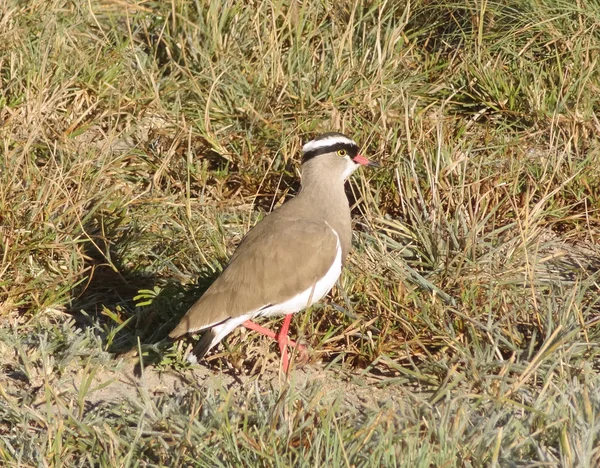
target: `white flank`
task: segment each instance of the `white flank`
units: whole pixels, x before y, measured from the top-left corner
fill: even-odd
[[[241,316],[232,318],[226,321],[219,325],[214,326],[211,330],[215,335],[208,349],[210,349],[216,345],[226,336],[245,321],[250,319],[257,314],[245,314]]]
[[[337,135],[323,139],[317,140],[313,140],[305,144],[302,149],[303,153],[306,153],[313,150],[334,145],[341,143],[357,145],[354,141],[346,137]]]

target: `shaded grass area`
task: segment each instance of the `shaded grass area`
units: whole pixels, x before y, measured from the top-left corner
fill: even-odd
[[[0,459],[8,466],[49,464],[55,466],[317,466],[595,466],[600,463],[599,442],[598,216],[599,196],[600,9],[592,2],[533,1],[489,2],[339,2],[257,1],[246,7],[237,2],[15,2],[2,5],[0,67],[0,284],[1,344]],[[277,364],[274,346],[251,334],[236,332],[201,366],[203,379],[183,360],[189,344],[161,342],[189,305],[219,273],[236,244],[258,219],[297,191],[298,152],[304,140],[329,129],[351,134],[384,169],[355,176],[347,188],[355,220],[354,251],[339,286],[325,303],[294,318],[294,331],[311,346],[311,364],[288,383],[272,383]],[[148,367],[139,379],[132,372],[139,349]],[[154,388],[172,374],[168,390]]]

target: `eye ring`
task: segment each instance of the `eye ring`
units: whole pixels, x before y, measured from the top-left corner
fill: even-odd
[[[337,151],[337,153],[340,157],[344,157],[348,154],[346,150],[345,149],[341,149]]]

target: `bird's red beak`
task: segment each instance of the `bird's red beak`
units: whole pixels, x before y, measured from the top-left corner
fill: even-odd
[[[353,158],[353,161],[358,164],[367,166],[372,167],[380,167],[379,163],[374,162],[370,161],[362,155],[359,154]]]

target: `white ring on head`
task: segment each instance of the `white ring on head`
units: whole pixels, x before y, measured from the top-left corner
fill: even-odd
[[[337,135],[329,137],[323,139],[315,140],[310,141],[305,144],[302,149],[303,153],[306,153],[310,151],[326,147],[333,146],[340,143],[345,144],[349,144],[357,146],[354,141],[344,136]]]

